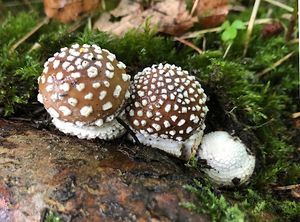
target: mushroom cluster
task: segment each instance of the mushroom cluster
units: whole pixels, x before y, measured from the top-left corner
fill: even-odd
[[[208,109],[206,105],[207,96],[196,78],[175,65],[165,64],[154,65],[146,68],[135,75],[134,79],[130,84],[130,75],[126,74],[125,65],[121,62],[116,60],[116,56],[107,50],[95,45],[85,45],[74,44],[70,48],[64,47],[45,63],[43,73],[38,79],[39,87],[38,101],[44,104],[45,108],[51,116],[53,124],[64,133],[87,139],[95,138],[106,139],[113,139],[124,134],[126,130],[117,120],[117,116],[126,121],[137,138],[141,143],[164,151],[182,159],[188,160],[198,150],[198,159],[205,159],[210,168],[205,170],[209,178],[216,184],[220,186],[230,186],[245,183],[250,177],[254,170],[255,164],[255,158],[238,138],[230,136],[227,132],[220,131],[207,134],[203,137],[205,126],[204,122]]]
[[[146,68],[135,76],[132,85],[131,103],[126,107],[127,119],[131,128],[135,133],[141,143],[157,148],[183,159],[189,159],[198,147],[202,137],[205,126],[204,121],[208,109],[206,105],[206,96],[199,82],[191,75],[186,71],[174,65],[166,64],[161,64]]]
[[[43,73],[38,79],[39,87],[38,100],[43,103],[46,109],[51,116],[53,124],[64,133],[87,139],[95,138],[106,139],[112,139],[125,134],[125,129],[115,118],[119,117],[126,121],[141,143],[160,149],[182,159],[189,159],[197,150],[202,138],[205,126],[204,121],[208,109],[206,105],[207,97],[199,82],[185,70],[170,64],[160,64],[149,67],[136,74],[130,88],[130,77],[125,70],[126,66],[121,62],[117,61],[115,55],[96,45],[85,45],[74,44],[70,48],[64,47],[45,63]]]
[[[99,46],[85,44],[81,46],[75,43],[71,48],[63,48],[47,61],[44,65],[44,69],[42,75],[38,78],[39,88],[38,101],[44,104],[46,109],[53,119],[53,124],[60,130],[67,134],[75,135],[81,138],[85,138],[89,139],[98,137],[102,139],[112,139],[120,136],[125,133],[125,129],[116,120],[117,115],[124,119],[124,109],[126,101],[129,97],[130,76],[125,71],[126,66],[123,63],[116,60],[116,56],[105,49],[101,49]]]
[[[217,131],[205,135],[202,140],[200,148],[198,152],[198,158],[202,160],[206,160],[207,164],[210,168],[204,170],[207,175],[211,180],[214,183],[219,186],[232,186],[239,185],[245,183],[249,179],[253,172],[255,167],[255,158],[239,138],[233,137],[224,131]]]

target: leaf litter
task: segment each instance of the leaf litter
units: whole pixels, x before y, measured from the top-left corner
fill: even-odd
[[[141,29],[146,22],[151,28],[155,28],[159,32],[177,36],[181,35],[196,24],[199,24],[205,27],[209,27],[218,25],[224,21],[228,12],[227,0],[220,0],[212,1],[208,0],[198,1],[194,1],[193,14],[188,10],[186,2],[183,0],[165,0],[153,3],[148,8],[144,9],[142,3],[128,0],[122,0],[116,9],[106,13],[103,13],[94,25],[94,29],[96,29],[112,33],[118,36],[122,36],[129,30],[134,28]]]

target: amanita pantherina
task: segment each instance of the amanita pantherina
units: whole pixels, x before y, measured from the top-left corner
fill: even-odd
[[[166,64],[161,64],[146,68],[135,76],[132,86],[132,101],[126,109],[129,124],[132,129],[141,143],[160,149],[183,159],[189,159],[194,151],[200,143],[205,126],[204,121],[208,109],[205,103],[207,98],[201,86],[194,76],[189,75],[188,72],[174,65]]]
[[[47,61],[44,65],[44,69],[42,75],[38,78],[39,88],[38,100],[43,103],[48,112],[53,118],[52,122],[57,128],[67,134],[75,135],[81,138],[85,138],[89,139],[97,137],[104,139],[111,139],[120,136],[126,131],[116,120],[116,115],[124,116],[124,111],[125,101],[130,95],[128,90],[130,85],[130,76],[126,74],[125,70],[126,66],[121,62],[117,61],[115,55],[111,53],[106,49],[102,49],[98,46],[85,44],[81,46],[75,43],[71,48],[63,48]]]
[[[222,131],[218,131],[207,134],[203,137],[200,148],[198,152],[198,159],[204,159],[207,161],[207,165],[212,168],[204,170],[213,183],[219,186],[232,186],[245,183],[249,179],[252,174],[254,170],[255,164],[255,157],[249,152],[247,148],[237,137],[233,137],[226,132]]]

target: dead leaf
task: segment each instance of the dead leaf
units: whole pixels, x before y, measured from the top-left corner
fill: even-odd
[[[192,27],[197,20],[195,17],[192,17],[186,8],[186,4],[184,0],[167,0],[169,1],[164,1],[160,2],[155,5],[154,5],[152,10],[153,12],[153,20],[159,27],[159,31],[173,35],[177,35],[182,34],[187,30]],[[151,16],[152,14],[150,11],[148,15],[149,16]]]
[[[229,9],[228,8],[228,0],[199,0],[197,5],[195,7],[195,13],[194,15],[198,16],[199,20],[199,22],[202,26],[206,28],[213,27],[219,25],[224,22],[228,13]]]
[[[164,0],[154,3],[148,8],[144,10],[141,4],[136,1],[128,0],[121,0],[119,6],[114,10],[109,13],[103,14],[94,25],[94,28],[103,31],[107,31],[122,37],[128,30],[135,28],[140,29],[147,19],[151,28],[156,27],[159,32],[177,36],[182,34],[192,27],[195,23],[199,22],[208,26],[216,25],[224,21],[228,12],[227,0],[201,0],[196,1],[193,10],[193,16],[187,9],[185,0]]]
[[[284,30],[284,29],[283,25],[279,22],[275,22],[267,24],[264,25],[262,30],[261,33],[263,38],[270,38],[274,36],[276,36],[283,32]]]
[[[53,18],[58,20],[64,23],[67,23],[76,20],[77,18],[85,13],[91,12],[93,10],[99,7],[101,1],[97,0],[44,0],[44,10],[46,14],[49,18]]]
[[[94,29],[98,29],[102,31],[106,31],[112,33],[116,35],[121,36],[130,29],[136,28],[141,26],[142,23],[143,25],[144,19],[139,15],[141,15],[143,11],[141,5],[138,3],[133,1],[127,0],[121,0],[117,8],[108,13],[103,13],[94,25]],[[114,18],[120,21],[113,21],[113,17]],[[134,16],[132,15],[137,15],[139,16]]]

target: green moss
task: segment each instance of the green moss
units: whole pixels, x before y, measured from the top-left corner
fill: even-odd
[[[63,222],[64,220],[60,218],[57,214],[52,211],[49,211],[46,215],[44,220],[41,222]]]
[[[100,45],[101,47],[106,48],[110,50],[115,53],[118,58],[131,67],[144,67],[148,65],[152,65],[153,63],[166,62],[174,62],[178,57],[175,50],[174,46],[174,42],[170,39],[163,37],[155,35],[155,32],[145,27],[145,32],[139,33],[134,30],[127,32],[124,37],[120,39],[115,37],[109,36],[105,33],[96,31],[94,32],[87,30],[80,36],[78,38],[78,43],[85,43],[87,42]]]
[[[35,88],[34,83],[41,69],[38,60],[30,54],[24,54],[18,51],[10,53],[9,51],[13,44],[15,42],[33,28],[36,24],[36,15],[32,14],[21,13],[17,16],[13,16],[9,14],[6,19],[1,25],[0,32],[0,40],[1,38],[0,46],[2,49],[0,53],[0,115],[8,115],[12,114],[16,105],[21,104],[26,104],[32,93]]]
[[[211,187],[209,187],[207,183],[205,186],[200,182],[194,179],[194,186],[186,185],[185,188],[195,195],[198,201],[194,203],[189,202],[181,203],[181,206],[196,212],[200,214],[208,214],[212,221],[240,222],[245,221],[245,214],[241,211],[237,205],[233,205],[228,202],[223,195],[218,195],[213,192]]]
[[[9,46],[28,32],[36,25],[37,21],[36,22],[37,17],[38,16],[33,13],[34,14],[24,13],[20,13],[16,16],[14,16],[9,13],[6,17],[6,19],[1,23],[0,34],[0,40],[1,38],[0,47]]]

